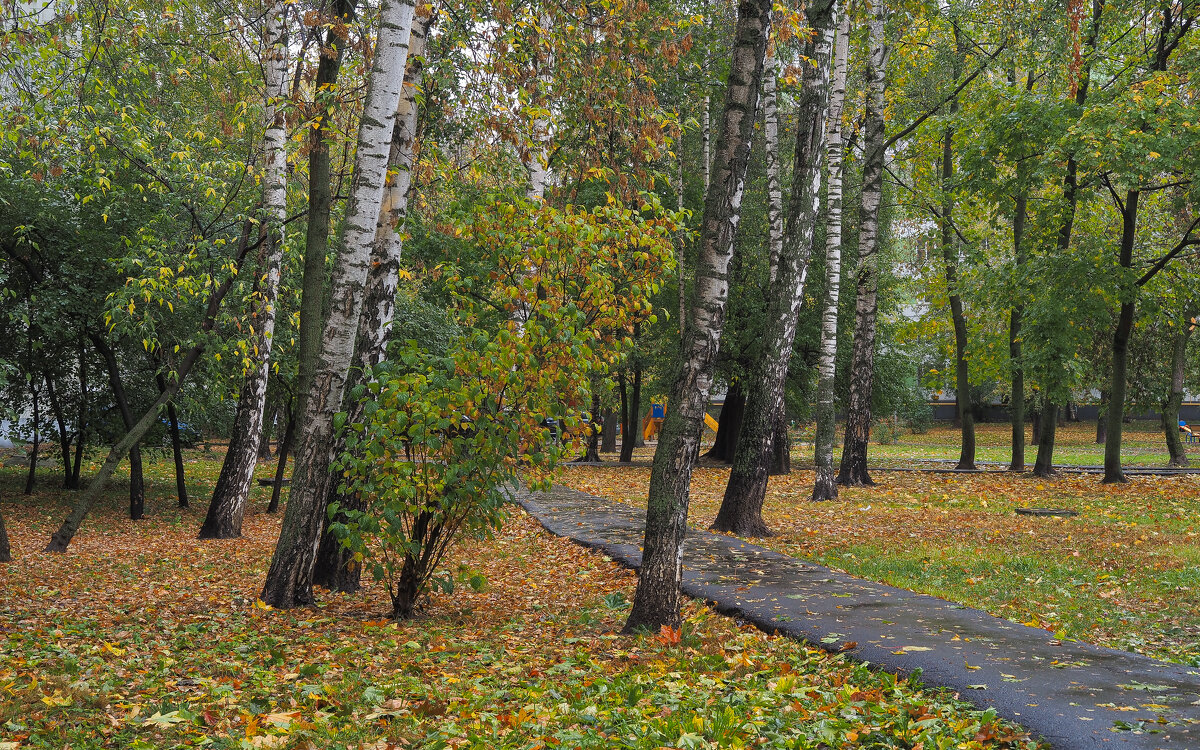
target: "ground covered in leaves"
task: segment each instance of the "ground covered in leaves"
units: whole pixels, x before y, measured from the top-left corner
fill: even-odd
[[[812,504],[811,446],[796,447],[792,475],[771,478],[764,515],[775,536],[758,542],[784,553],[811,560],[857,575],[945,598],[1072,638],[1200,666],[1200,526],[1200,475],[1131,478],[1125,485],[1102,485],[1099,476],[1064,473],[1052,479],[1037,479],[1028,474],[991,473],[975,475],[874,471],[875,488],[843,488],[837,502]],[[562,481],[575,489],[644,506],[649,472],[648,467],[582,467],[571,467]],[[701,467],[693,478],[690,514],[692,525],[705,528],[715,517],[728,479],[728,468]],[[945,426],[922,436],[904,436],[900,445],[946,445],[958,435]],[[1056,507],[1078,511],[1075,518],[1018,516],[1017,507]]]
[[[1033,747],[1020,730],[945,696],[920,691],[912,684],[782,638],[768,637],[692,602],[683,631],[633,637],[619,635],[636,579],[609,559],[550,535],[516,508],[495,539],[469,541],[449,565],[464,581],[482,573],[487,586],[437,595],[414,623],[388,623],[384,593],[373,586],[354,596],[323,594],[320,608],[291,612],[268,610],[256,601],[280,519],[263,513],[267,496],[257,489],[242,539],[213,543],[194,539],[205,508],[175,509],[168,460],[150,463],[149,517],[136,523],[122,517],[120,492],[95,511],[66,555],[50,556],[39,551],[64,514],[71,494],[49,489],[22,498],[18,470],[0,470],[0,503],[14,546],[15,562],[0,566],[0,749],[31,748],[523,748],[886,747],[931,749]],[[206,499],[219,469],[218,457],[196,453],[188,459],[195,495]],[[46,472],[40,486],[50,488],[57,478]]]

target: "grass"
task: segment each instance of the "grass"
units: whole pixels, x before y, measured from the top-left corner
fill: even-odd
[[[837,502],[814,504],[809,500],[814,476],[809,468],[798,468],[789,476],[771,478],[764,515],[775,536],[760,541],[767,547],[858,575],[976,607],[1071,638],[1200,666],[1200,541],[1195,520],[1200,514],[1200,476],[1134,477],[1125,485],[1103,485],[1096,475],[1065,474],[1049,480],[1004,473],[969,475],[874,471],[875,488],[843,488]],[[649,468],[641,467],[570,467],[562,481],[578,489],[644,507]],[[692,482],[690,514],[694,526],[705,527],[715,518],[728,476],[728,468],[698,467]],[[899,462],[917,439],[931,450],[957,453],[956,433],[943,426],[922,436],[906,436],[900,446],[871,446],[872,461],[882,452]],[[1081,515],[1068,519],[1017,516],[1015,507],[1073,508]],[[1080,438],[1090,428],[1070,426],[1063,433],[1079,459],[1087,458]],[[796,466],[811,465],[811,455],[802,448],[795,453]],[[980,433],[995,438],[992,424]]]
[[[881,465],[918,460],[958,460],[960,450],[959,431],[942,422],[924,434],[903,433],[897,443],[887,445],[871,444],[871,457]],[[1169,460],[1163,433],[1156,420],[1136,420],[1124,426],[1122,444],[1123,464],[1130,467],[1164,467]],[[1056,429],[1054,458],[1056,465],[1073,466],[1103,466],[1104,445],[1095,443],[1096,422],[1065,423]],[[1011,459],[1011,426],[1005,423],[981,423],[976,426],[977,460],[1008,464]],[[1031,429],[1026,429],[1026,465],[1032,467],[1038,446],[1033,443]],[[1184,444],[1191,461],[1200,460],[1200,444]]]
[[[176,509],[169,460],[149,461],[148,518],[133,523],[122,516],[123,496],[116,490],[95,510],[65,556],[38,551],[65,513],[72,494],[59,491],[48,467],[33,498],[21,497],[19,469],[0,469],[0,504],[14,545],[15,561],[0,568],[0,748],[356,748],[523,748],[876,747],[969,748],[1033,747],[1020,730],[943,695],[921,691],[913,683],[746,627],[690,602],[684,631],[620,637],[635,577],[606,558],[553,536],[516,510],[493,540],[467,540],[448,565],[463,578],[482,573],[488,585],[433,597],[415,622],[388,622],[386,596],[373,584],[354,596],[322,594],[318,608],[285,612],[264,608],[257,600],[280,519],[263,512],[268,494],[256,488],[242,539],[207,543],[194,539],[205,508]],[[219,455],[190,452],[188,467],[194,497],[206,500],[219,470]]]

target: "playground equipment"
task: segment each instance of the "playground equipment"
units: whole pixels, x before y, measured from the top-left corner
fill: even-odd
[[[643,438],[648,441],[655,437],[661,428],[661,425],[665,417],[665,405],[657,403],[652,403],[650,411],[643,420],[642,431],[643,429]],[[719,429],[719,423],[716,419],[706,412],[704,415],[704,421],[705,425],[715,432]]]

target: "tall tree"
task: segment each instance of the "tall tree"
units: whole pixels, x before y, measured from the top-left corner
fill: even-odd
[[[625,627],[627,633],[640,628],[678,627],[680,623],[680,586],[683,536],[686,532],[690,483],[711,385],[729,291],[728,273],[737,228],[771,22],[770,0],[744,0],[740,3],[713,168],[713,178],[706,193],[692,302],[681,344],[681,356],[670,393],[669,407],[657,447],[651,474],[641,570],[631,613]]]
[[[816,501],[837,499],[838,493],[833,461],[833,451],[836,423],[835,382],[841,266],[843,186],[843,117],[849,52],[850,15],[848,10],[841,15],[835,47],[826,141],[827,157],[827,196],[825,266],[825,292],[821,322],[821,347],[818,366],[818,381],[816,395],[816,432],[814,443],[815,478],[812,499]]]
[[[1104,457],[1104,483],[1122,483],[1126,481],[1121,463],[1121,448],[1126,395],[1130,336],[1133,329],[1137,293],[1145,282],[1141,280],[1132,287],[1122,290],[1118,321],[1113,335],[1111,377],[1108,390],[1110,395]],[[1177,7],[1175,3],[1164,2],[1159,9],[1159,27],[1148,68],[1151,74],[1167,72],[1170,55],[1176,50],[1195,22],[1197,8],[1184,3]],[[1123,200],[1110,179],[1106,178],[1105,183],[1121,216],[1122,228],[1118,254],[1118,264],[1124,272],[1132,268],[1142,190],[1140,176],[1134,173],[1135,184],[1126,190]],[[1148,122],[1142,130],[1150,129]]]
[[[248,365],[239,396],[233,430],[223,464],[199,535],[201,539],[239,537],[257,461],[265,408],[284,246],[283,230],[287,217],[287,140],[285,110],[288,64],[287,4],[281,0],[273,0],[264,20],[263,40],[265,81],[264,131],[263,229],[265,236],[256,267],[255,292],[251,299],[250,328],[252,332],[245,361]]]
[[[326,36],[324,48],[329,52],[321,55],[314,81],[314,107],[317,125],[309,134],[308,187],[308,219],[306,231],[297,352],[298,363],[297,402],[293,407],[293,415],[303,415],[319,352],[325,301],[326,261],[329,248],[333,187],[330,150],[335,134],[334,124],[337,105],[336,87],[347,45],[345,26],[355,12],[357,0],[333,0],[333,18]]]
[[[867,454],[871,423],[871,408],[877,323],[879,217],[882,198],[882,180],[886,151],[884,111],[886,71],[889,51],[886,39],[887,0],[877,0],[872,7],[868,24],[870,47],[865,73],[867,84],[866,108],[864,114],[863,171],[859,223],[858,256],[854,273],[856,285],[855,321],[850,374],[850,390],[838,484],[851,486],[874,485],[868,473]]]
[[[413,165],[418,114],[416,94],[421,79],[426,38],[435,16],[427,6],[423,6],[412,27],[404,86],[393,127],[389,156],[389,175],[377,223],[371,262],[364,290],[364,300],[359,319],[354,364],[349,374],[343,406],[349,424],[361,423],[364,407],[361,400],[349,396],[355,386],[365,383],[371,372],[383,359],[386,351],[387,333],[393,320],[403,245],[401,234],[407,211]],[[360,568],[352,555],[327,528],[323,533],[314,569],[314,582],[335,591],[352,592],[359,588]],[[350,510],[361,510],[364,506],[362,499],[341,494],[335,474],[331,470],[326,476],[328,500]],[[334,453],[339,456],[345,448],[344,437],[338,437]]]
[[[327,497],[326,475],[335,458],[335,414],[342,406],[345,383],[352,363],[366,278],[383,197],[394,123],[402,92],[414,7],[413,0],[385,0],[381,8],[374,57],[358,134],[353,183],[330,294],[333,303],[324,327],[320,355],[300,426],[299,439],[292,484],[281,530],[262,594],[263,601],[280,609],[312,603],[312,572],[323,524]]]
[[[766,345],[753,365],[746,409],[725,494],[712,528],[741,535],[760,536],[770,533],[761,515],[772,461],[772,443],[778,422],[783,418],[784,387],[791,355],[820,208],[820,187],[825,154],[826,120],[829,96],[829,71],[838,13],[836,0],[820,0],[807,4],[807,23],[814,32],[805,46],[803,56],[812,62],[805,67],[798,105],[794,173],[782,246],[768,296],[765,337]]]
[[[1061,256],[1065,256],[1070,248],[1079,200],[1079,162],[1075,153],[1068,154],[1063,182],[1063,200],[1055,250]],[[1091,72],[1099,36],[1104,7],[1104,0],[1093,0],[1091,20],[1077,70],[1073,71],[1073,98],[1076,109],[1081,112],[1086,104],[1091,81]],[[1060,402],[1064,396],[1060,393],[1056,394],[1046,391],[1039,421],[1040,427],[1038,450],[1033,473],[1037,477],[1047,477],[1054,474],[1053,455]],[[1110,412],[1112,402],[1110,393]]]

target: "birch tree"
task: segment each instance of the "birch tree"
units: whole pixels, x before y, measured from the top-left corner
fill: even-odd
[[[858,258],[854,272],[856,287],[855,323],[852,350],[849,399],[842,456],[838,479],[839,484],[852,486],[873,485],[867,466],[867,452],[871,423],[871,405],[877,317],[879,217],[882,194],[882,180],[886,151],[884,111],[886,67],[889,51],[885,36],[888,13],[886,0],[875,0],[868,23],[870,47],[865,73],[867,84],[866,109],[864,116],[864,146],[862,187],[859,220]]]
[[[848,9],[840,18],[835,46],[826,143],[827,157],[827,199],[825,265],[826,282],[821,322],[821,333],[816,396],[816,431],[814,443],[815,478],[812,499],[816,501],[836,499],[838,494],[833,461],[833,448],[836,428],[835,381],[841,265],[844,142],[842,118],[845,98],[849,47],[848,40],[850,25]]]
[[[358,384],[365,382],[367,375],[384,359],[388,331],[394,318],[403,240],[402,230],[407,212],[415,150],[418,111],[416,97],[422,74],[426,39],[435,17],[432,8],[422,7],[418,11],[424,11],[413,23],[409,41],[408,63],[401,97],[392,133],[389,157],[389,174],[378,219],[359,323],[354,361],[345,390],[347,394]],[[359,588],[360,568],[354,563],[352,554],[326,529],[322,535],[314,572],[314,582],[336,591],[353,592]],[[337,477],[327,471],[327,494],[330,502],[338,502],[342,507],[361,511],[363,503],[358,498],[339,493]],[[347,424],[362,422],[363,402],[346,396],[342,409],[348,413]],[[345,440],[339,437],[335,455],[341,455]]]
[[[798,106],[794,174],[784,233],[768,298],[764,348],[754,364],[748,386],[747,406],[736,447],[729,481],[713,529],[760,537],[769,533],[761,513],[767,487],[776,425],[783,415],[784,389],[820,207],[820,188],[825,152],[825,133],[829,94],[829,68],[837,19],[837,0],[820,0],[807,5],[807,23],[814,32],[805,46],[803,55],[807,59]]]
[[[771,3],[767,0],[743,0],[739,6],[724,106],[721,115],[712,181],[707,191],[701,229],[692,305],[682,338],[680,363],[674,375],[667,415],[663,425],[651,473],[642,562],[637,590],[625,629],[628,633],[640,628],[678,627],[680,623],[680,590],[682,548],[686,526],[691,475],[698,449],[703,417],[713,381],[713,373],[729,291],[728,273],[738,223],[771,21]]]
[[[264,118],[267,123],[264,138],[265,163],[263,201],[265,242],[261,246],[250,319],[251,337],[247,343],[247,370],[239,397],[233,430],[227,451],[199,537],[203,539],[239,537],[253,477],[262,429],[284,246],[283,231],[286,220],[287,138],[284,106],[287,93],[288,39],[285,16],[287,5],[281,1],[271,3],[265,19],[264,42],[265,99]]]
[[[382,4],[373,62],[358,136],[351,193],[330,292],[332,304],[323,331],[321,349],[301,423],[292,486],[279,537],[261,597],[266,603],[279,609],[312,603],[312,572],[323,523],[327,497],[325,477],[335,458],[335,414],[342,406],[344,387],[352,362],[367,275],[384,191],[394,122],[401,97],[414,12],[413,0],[387,0]]]

